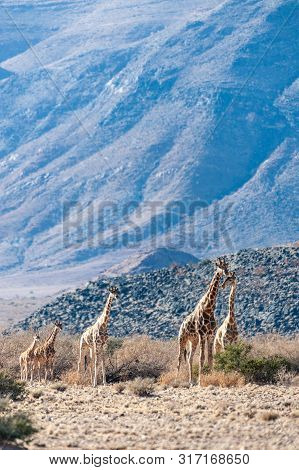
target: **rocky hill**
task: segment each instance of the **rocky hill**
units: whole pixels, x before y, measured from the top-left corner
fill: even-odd
[[[193,308],[207,287],[212,277],[214,268],[211,259],[194,264],[183,266],[174,266],[146,273],[126,275],[113,278],[113,283],[120,288],[120,298],[113,306],[110,324],[110,334],[117,336],[137,334],[147,334],[153,337],[166,338],[176,336],[182,320]],[[283,246],[272,248],[243,250],[227,257],[231,268],[236,271],[238,282],[236,300],[236,314],[242,333],[249,336],[262,332],[277,332],[285,334],[299,332],[298,266],[299,248],[295,246]],[[100,278],[94,282],[88,282],[84,287],[62,295],[52,302],[38,310],[16,326],[25,329],[33,327],[38,328],[59,319],[63,322],[65,331],[80,332],[92,323],[101,312],[107,295],[107,289],[112,281],[107,278]],[[216,312],[219,321],[226,315],[227,307],[228,291],[221,290],[218,299]]]

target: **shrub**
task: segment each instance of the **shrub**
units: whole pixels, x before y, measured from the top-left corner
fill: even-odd
[[[40,398],[43,394],[43,391],[41,390],[35,390],[31,392],[32,397],[36,399]]]
[[[293,370],[299,372],[299,335],[289,336],[285,336],[277,334],[265,334],[261,335],[258,335],[251,339],[249,343],[252,347],[252,352],[253,356],[258,356],[271,357],[277,355],[278,352],[280,356],[285,358],[292,367]]]
[[[0,417],[0,442],[14,441],[18,439],[25,440],[37,431],[33,426],[30,419],[25,414],[21,413],[17,413],[9,416]]]
[[[261,413],[260,416],[263,421],[273,421],[279,418],[279,414],[273,411],[268,411]]]
[[[149,379],[136,378],[136,379],[128,384],[128,390],[133,394],[137,396],[142,397],[150,396],[153,394],[154,386],[153,380]]]
[[[189,387],[188,378],[188,373],[186,368],[185,368],[180,372],[179,376],[177,376],[177,372],[175,369],[162,373],[159,379],[158,383],[164,387],[166,387],[170,386],[176,388],[181,387],[185,387],[183,388]]]
[[[153,340],[146,336],[135,336],[124,340],[119,348],[117,348],[112,356],[108,357],[107,366],[107,381],[111,382],[132,380],[136,378],[158,378],[161,374],[174,366],[173,362],[176,357],[176,353],[177,345],[175,341],[169,341]]]
[[[112,337],[108,339],[107,350],[107,355],[111,357],[113,356],[116,351],[122,347],[124,340],[119,338]]]
[[[67,390],[67,385],[66,385],[62,383],[55,383],[51,385],[51,387],[52,389],[57,391],[59,392],[63,392]]]
[[[252,345],[242,342],[236,344],[228,345],[225,351],[216,354],[214,364],[215,370],[227,372],[226,373],[235,371],[243,375],[247,381],[261,384],[270,383],[276,383],[278,378],[278,372],[282,370],[289,370],[291,367],[290,363],[283,357],[277,355],[268,357],[254,357],[252,354]]]
[[[16,400],[20,398],[24,395],[25,391],[25,384],[14,379],[9,376],[6,372],[2,371],[0,371],[0,396],[1,398],[8,397],[14,400]]]
[[[120,383],[116,383],[114,386],[116,392],[118,393],[122,393],[125,389],[126,387],[124,382],[118,382]]]
[[[3,398],[1,399],[0,400],[0,413],[6,411],[9,405],[9,400],[7,398]]]

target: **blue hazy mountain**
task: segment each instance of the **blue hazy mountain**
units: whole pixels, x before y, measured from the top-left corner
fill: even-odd
[[[295,1],[281,0],[205,0],[145,0],[44,1],[3,1],[0,10],[0,270],[6,272],[63,268],[96,263],[100,271],[123,262],[133,254],[167,246],[201,257],[245,248],[290,242],[298,239],[296,215],[298,144],[297,130],[299,85],[298,76],[298,10]],[[63,213],[67,214],[70,228],[80,220],[80,231],[73,227],[66,242],[62,221]],[[104,221],[98,216],[101,206],[112,209]],[[128,247],[131,236],[136,243]],[[158,203],[153,215],[153,202]]]

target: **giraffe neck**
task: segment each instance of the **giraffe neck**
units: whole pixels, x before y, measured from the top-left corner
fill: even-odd
[[[211,305],[214,305],[215,303],[219,287],[220,280],[223,273],[222,271],[216,271],[211,282],[207,292],[206,295],[206,297]]]
[[[36,345],[37,341],[35,338],[29,347],[27,351],[30,353],[31,352],[34,350]]]
[[[230,291],[229,300],[229,318],[230,320],[234,320],[235,318],[234,308],[235,298],[235,294],[236,286],[237,285],[233,284]]]
[[[58,333],[59,329],[55,326],[51,334],[48,338],[45,343],[47,345],[53,345],[55,341],[56,337]]]
[[[111,308],[114,296],[110,293],[107,300],[102,314],[99,319],[101,325],[107,325],[109,320]]]

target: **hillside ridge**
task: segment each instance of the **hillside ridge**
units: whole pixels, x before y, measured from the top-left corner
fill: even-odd
[[[171,267],[138,274],[131,274],[110,278],[101,278],[87,283],[84,287],[65,293],[33,313],[14,327],[22,329],[39,328],[58,319],[62,321],[65,331],[78,333],[91,324],[101,312],[106,298],[109,285],[116,284],[120,291],[120,299],[113,305],[109,327],[109,333],[114,336],[145,334],[155,338],[170,338],[176,336],[182,320],[194,307],[208,286],[214,271],[213,260],[205,260],[191,265]],[[281,246],[272,248],[242,250],[227,257],[230,268],[236,272],[238,282],[236,293],[236,316],[242,335],[251,336],[260,333],[274,333],[291,334],[299,331],[298,269],[299,255],[299,246]],[[217,301],[216,314],[218,321],[222,320],[227,313],[228,303],[228,290],[220,290]]]

